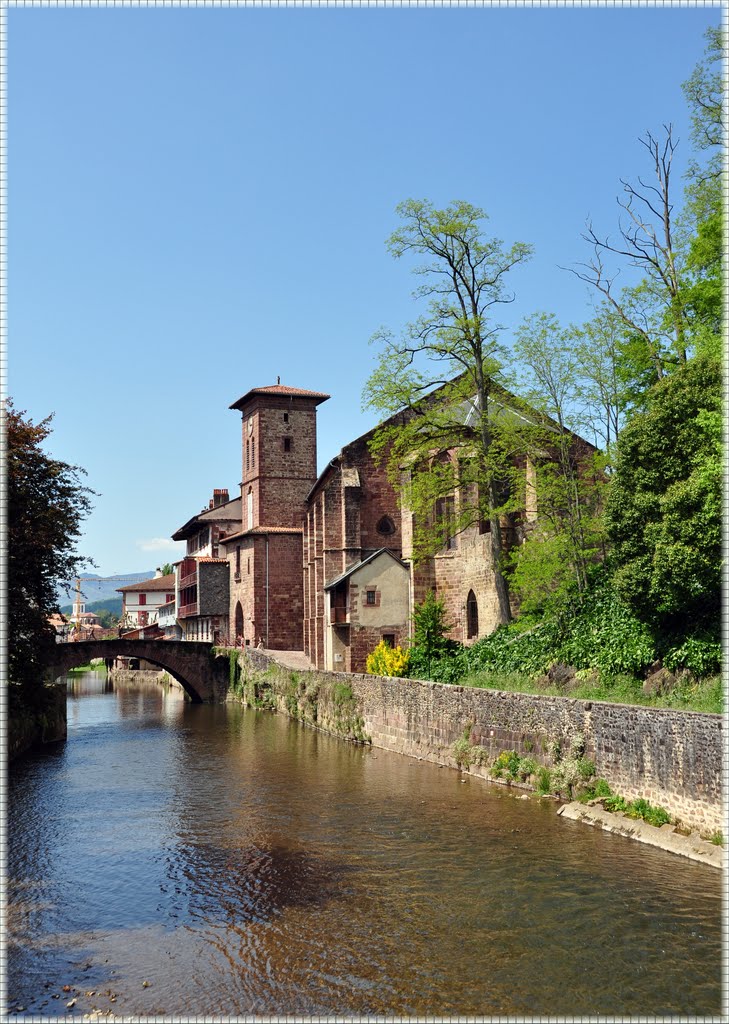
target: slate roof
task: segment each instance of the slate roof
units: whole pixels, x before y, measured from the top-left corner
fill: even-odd
[[[380,548],[327,583],[324,584],[324,590],[328,590],[336,586],[357,571],[366,565],[384,554],[388,555],[404,569],[407,570],[407,565],[392,552],[387,548]]]

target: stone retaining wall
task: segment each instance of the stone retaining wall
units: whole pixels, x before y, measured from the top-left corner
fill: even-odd
[[[362,722],[357,730],[376,747],[456,767],[452,746],[461,737],[488,751],[484,767],[471,766],[469,772],[488,778],[488,767],[503,750],[514,750],[548,766],[553,765],[553,743],[559,743],[565,755],[577,733],[584,737],[584,756],[595,762],[597,775],[606,779],[614,791],[629,799],[644,798],[662,807],[686,825],[708,832],[723,828],[722,768],[724,749],[722,716],[682,711],[505,692],[359,674],[291,671],[278,665],[258,650],[245,653],[244,674],[259,687],[271,690],[279,710],[342,736],[341,697],[349,690],[353,696],[346,720]]]
[[[139,669],[135,670],[115,668],[109,668],[108,673],[108,679],[114,684],[124,685],[126,687],[161,686],[167,689],[175,689],[184,692],[182,687],[170,674],[163,670],[151,669]]]

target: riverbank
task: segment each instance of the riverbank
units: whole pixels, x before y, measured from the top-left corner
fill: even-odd
[[[231,696],[250,705],[272,707],[293,718],[336,735],[453,768],[490,780],[496,759],[512,752],[550,771],[566,763],[592,763],[595,776],[607,780],[612,790],[630,800],[644,800],[666,809],[675,824],[711,836],[725,826],[721,777],[723,749],[722,715],[487,690],[412,680],[309,670],[293,670],[277,663],[274,655],[253,650],[237,655],[237,677],[231,676]]]
[[[600,805],[600,801],[591,801],[586,804],[573,801],[559,807],[557,813],[565,818],[598,828],[611,833],[621,835],[704,864],[723,870],[726,858],[724,849],[694,832],[685,835],[677,831],[674,825],[670,823],[657,827],[641,820],[632,818],[621,812],[608,812]]]

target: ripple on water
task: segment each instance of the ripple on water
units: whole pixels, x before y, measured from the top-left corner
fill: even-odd
[[[77,1013],[110,1008],[120,1015],[359,1014],[384,1015],[615,1014],[717,1012],[720,998],[720,882],[707,868],[556,817],[554,805],[515,800],[506,792],[433,766],[354,746],[291,725],[277,716],[182,705],[169,714],[158,695],[114,693],[74,699],[76,722],[63,751],[32,757],[10,769],[9,992],[25,1006],[60,1015],[68,1000],[52,999],[64,983],[74,987]]]

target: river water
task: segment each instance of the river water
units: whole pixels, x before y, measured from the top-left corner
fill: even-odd
[[[709,1015],[721,1011],[721,884],[716,870],[557,817],[554,802],[533,800],[437,766],[330,738],[273,714],[226,706],[192,705],[156,689],[111,691],[103,675],[90,673],[69,683],[68,743],[17,761],[9,770],[7,989],[10,1012],[47,1016],[111,1010],[120,1016],[357,1015],[450,1016],[483,1015]]]

